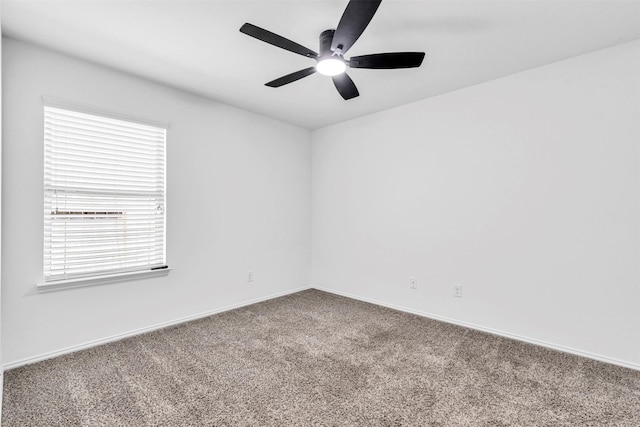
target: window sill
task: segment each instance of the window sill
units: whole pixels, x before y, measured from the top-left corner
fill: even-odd
[[[169,268],[162,268],[164,269],[138,271],[123,273],[107,275],[87,277],[72,279],[61,280],[39,283],[35,286],[39,292],[45,292],[54,291],[72,288],[83,287],[128,281],[155,277],[166,276],[173,269]]]

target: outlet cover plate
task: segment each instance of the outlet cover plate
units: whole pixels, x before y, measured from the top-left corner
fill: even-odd
[[[453,288],[453,296],[459,298],[463,297],[462,296],[462,284],[454,284],[452,290]]]

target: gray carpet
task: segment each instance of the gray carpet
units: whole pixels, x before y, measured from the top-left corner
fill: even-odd
[[[2,422],[4,427],[21,426],[459,426],[640,426],[640,372],[593,361],[317,291],[309,290],[192,322],[8,371],[5,378]]]

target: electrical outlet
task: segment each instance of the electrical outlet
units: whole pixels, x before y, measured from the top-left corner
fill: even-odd
[[[456,297],[461,298],[462,296],[462,284],[454,284],[452,288],[453,290],[453,296]]]
[[[253,282],[254,276],[254,274],[251,270],[249,273],[248,271],[247,278],[247,282]]]
[[[417,281],[416,277],[412,276],[409,280],[410,280],[410,288],[413,289],[417,289]]]

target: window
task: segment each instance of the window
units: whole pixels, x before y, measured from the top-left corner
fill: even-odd
[[[166,128],[58,108],[45,105],[44,114],[44,271],[45,286],[67,280],[100,277],[166,268],[165,239],[165,152]]]

